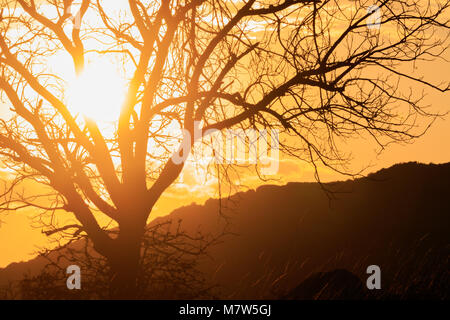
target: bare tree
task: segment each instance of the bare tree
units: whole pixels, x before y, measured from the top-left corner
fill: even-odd
[[[215,297],[217,287],[209,283],[199,269],[199,263],[202,259],[209,258],[206,250],[217,242],[219,235],[206,235],[199,233],[186,232],[181,225],[181,221],[175,222],[164,218],[164,221],[157,221],[146,227],[142,242],[141,271],[138,275],[138,284],[135,297],[141,299],[210,299]],[[37,274],[25,274],[23,279],[8,284],[0,289],[0,297],[6,299],[109,299],[110,272],[108,262],[104,257],[93,250],[92,244],[88,237],[80,234],[77,240],[62,244],[55,249],[42,252],[40,256],[47,262]],[[69,265],[78,265],[82,271],[82,290],[68,290],[66,284],[67,275],[66,270]],[[110,230],[112,234],[118,230]]]
[[[446,93],[449,84],[435,84],[412,73],[405,72],[403,66],[409,63],[439,59],[448,47],[448,1],[339,1],[290,0],[256,1],[186,0],[152,1],[129,0],[127,11],[115,13],[108,9],[105,1],[2,0],[0,31],[0,87],[2,96],[12,115],[0,121],[0,153],[5,165],[17,177],[3,191],[1,209],[11,211],[32,206],[56,217],[62,209],[73,214],[78,223],[57,227],[52,231],[73,231],[74,235],[86,234],[93,243],[96,251],[105,257],[112,271],[111,294],[115,297],[134,297],[137,287],[142,243],[146,222],[158,199],[180,174],[185,162],[172,160],[194,152],[194,134],[197,129],[206,144],[211,130],[226,130],[232,128],[272,128],[280,131],[281,151],[303,160],[340,170],[343,159],[335,141],[366,133],[381,145],[394,141],[404,141],[422,135],[418,120],[423,117],[430,123],[437,115],[427,111],[416,88],[423,86]],[[128,69],[133,68],[128,84],[126,97],[112,135],[108,135],[94,120],[70,113],[65,96],[66,82],[55,72],[48,72],[42,60],[62,50],[70,53],[76,73],[82,74],[86,57],[94,55],[115,56]],[[119,232],[113,236],[97,220],[103,214],[117,223]],[[28,181],[42,185],[41,192],[21,192],[19,186]],[[76,4],[78,12],[74,18],[69,12]],[[367,24],[377,12],[381,19]],[[408,91],[407,85],[413,83],[415,89]]]

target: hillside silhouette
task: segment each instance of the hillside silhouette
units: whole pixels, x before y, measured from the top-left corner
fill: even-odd
[[[356,286],[362,298],[371,297],[407,299],[416,298],[448,299],[449,288],[450,200],[450,163],[437,165],[433,164],[405,163],[388,168],[358,179],[329,183],[323,185],[333,193],[327,194],[319,183],[289,183],[283,186],[266,185],[250,191],[238,193],[225,200],[210,199],[203,205],[194,204],[174,210],[170,215],[153,220],[152,225],[173,221],[181,221],[182,228],[189,234],[220,234],[226,231],[220,242],[209,249],[208,256],[200,257],[196,268],[214,289],[214,297],[228,299],[314,298],[295,289],[308,287],[308,292],[315,292],[308,285],[312,280],[335,274],[337,269],[351,280],[348,286]],[[27,262],[12,264],[0,271],[0,286],[39,274],[46,262],[45,258],[39,257]],[[365,287],[366,267],[373,264],[380,266],[382,274],[382,289],[377,292],[369,292]],[[326,293],[322,297],[333,298],[333,293]],[[356,279],[361,279],[362,287]]]

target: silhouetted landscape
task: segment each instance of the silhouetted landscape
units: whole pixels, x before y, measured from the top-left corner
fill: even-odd
[[[144,306],[153,311],[163,310],[164,319],[195,316],[268,316],[280,317],[279,309],[299,316],[298,300],[440,300],[449,298],[449,212],[450,170],[449,81],[450,43],[450,0],[354,0],[350,1],[330,0],[129,0],[125,1],[79,0],[0,0],[0,268],[0,300],[169,300],[167,308],[157,301]],[[254,304],[229,309],[223,300],[261,300]],[[187,300],[207,304],[222,300],[214,306],[179,306]]]
[[[450,290],[449,267],[450,223],[450,163],[436,165],[405,162],[358,179],[329,183],[322,186],[317,183],[289,183],[283,186],[268,185],[234,195],[225,200],[210,199],[203,205],[193,204],[176,210],[164,217],[152,221],[148,228],[164,228],[166,236],[180,232],[192,241],[212,239],[205,249],[187,258],[169,252],[170,242],[165,242],[166,247],[151,246],[147,255],[153,259],[152,266],[167,254],[172,264],[160,262],[164,269],[146,269],[152,283],[150,291],[142,290],[141,298],[175,299],[179,298],[262,299],[448,299]],[[52,299],[101,298],[107,283],[100,272],[82,280],[84,290],[68,291],[65,287],[65,266],[77,259],[93,259],[95,255],[82,240],[72,243],[66,248],[26,262],[12,264],[0,271],[0,282],[3,298]],[[381,266],[381,290],[368,290],[365,283],[367,278],[366,267],[373,264]],[[48,260],[56,261],[61,268],[49,268]],[[98,270],[102,270],[102,260],[98,258]],[[76,250],[84,253],[78,256],[74,254]]]

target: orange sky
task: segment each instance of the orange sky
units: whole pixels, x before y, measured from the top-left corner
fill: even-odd
[[[352,152],[352,160],[349,168],[355,171],[368,166],[367,173],[401,162],[414,161],[429,163],[442,163],[450,161],[450,116],[445,119],[438,119],[425,136],[411,144],[405,145],[391,145],[378,156],[376,155],[377,148],[373,141],[368,142],[364,139],[355,139],[342,146],[343,150]],[[2,223],[0,227],[0,268],[12,262],[30,259],[36,253],[39,248],[49,245],[48,238],[41,233],[41,229],[33,227],[31,218],[32,212],[26,210],[0,216]],[[195,202],[202,203],[208,198],[217,196],[216,187],[210,184],[199,185],[195,178],[196,174],[192,169],[187,168],[184,173],[184,184],[172,187],[157,204],[152,217],[166,214],[177,207]],[[277,183],[281,184],[291,181],[313,181],[312,167],[297,160],[282,158]],[[425,66],[420,64],[414,72],[438,83],[448,80],[449,66],[441,62],[431,62]],[[450,110],[450,93],[443,94],[427,90],[428,96],[425,103],[432,105],[434,111],[446,112]],[[326,169],[322,169],[322,179],[328,181],[333,180],[345,178]],[[247,175],[242,177],[243,182],[251,187],[255,187],[262,183],[253,175]],[[6,106],[0,104],[0,118],[5,111]]]
[[[366,171],[369,172],[401,162],[412,161],[442,163],[450,161],[450,116],[445,120],[438,120],[425,136],[413,143],[405,146],[397,145],[391,146],[378,157],[374,158],[373,144],[369,146],[365,141],[356,141],[351,145],[354,159],[351,163],[355,169],[371,164],[374,166]],[[0,228],[0,267],[5,267],[8,263],[31,259],[39,248],[49,245],[47,237],[41,233],[41,229],[32,227],[31,213],[27,210],[10,214],[1,218],[3,222]],[[198,186],[197,188],[188,190],[176,188],[169,190],[158,203],[152,217],[163,215],[180,206],[189,204],[193,202],[203,203],[209,196],[217,196],[216,191]],[[297,161],[288,160],[282,161],[280,168],[280,183],[291,181],[309,181],[313,179],[311,167]],[[339,175],[323,170],[323,175],[326,180],[343,179]],[[247,178],[254,187],[259,183],[255,176]],[[443,108],[448,107],[449,95],[445,101],[435,101],[436,104],[440,102]],[[185,172],[185,181],[188,181],[187,175]],[[447,102],[446,106],[443,102]]]

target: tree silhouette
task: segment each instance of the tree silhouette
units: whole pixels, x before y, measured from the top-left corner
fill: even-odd
[[[138,277],[136,292],[136,297],[140,299],[210,299],[215,297],[215,286],[207,283],[206,279],[198,267],[199,258],[207,258],[206,250],[217,241],[218,237],[198,233],[194,235],[187,233],[181,226],[181,222],[175,223],[170,220],[157,222],[147,226],[143,236],[141,263],[141,271]],[[25,275],[23,280],[10,283],[0,289],[0,299],[106,299],[110,297],[108,288],[110,279],[110,272],[107,260],[101,255],[94,251],[89,239],[84,237],[77,241],[63,244],[55,249],[42,252],[40,257],[44,258],[47,262],[37,275]],[[67,274],[66,270],[69,265],[78,265],[82,271],[82,290],[68,290],[66,284]],[[110,230],[111,234],[118,230]]]
[[[0,209],[10,211],[32,207],[56,216],[62,210],[72,213],[78,222],[53,229],[51,233],[72,231],[72,236],[87,235],[98,253],[105,257],[112,272],[111,293],[113,297],[134,297],[140,265],[142,241],[147,220],[161,195],[181,174],[185,161],[173,161],[195,153],[194,144],[199,138],[206,144],[213,130],[268,128],[280,131],[280,150],[292,156],[338,170],[344,159],[335,141],[366,133],[381,145],[395,141],[404,141],[420,136],[424,131],[417,128],[420,118],[428,119],[429,124],[437,115],[427,111],[416,88],[423,86],[444,92],[449,90],[448,84],[435,84],[402,68],[408,63],[438,59],[448,47],[448,1],[317,1],[311,0],[249,1],[193,0],[150,1],[129,0],[126,12],[109,10],[105,1],[95,0],[69,1],[3,0],[0,22],[0,88],[3,101],[10,107],[9,115],[0,121],[0,153],[4,164],[16,178],[5,186]],[[65,97],[66,83],[57,72],[49,72],[42,61],[60,51],[70,53],[76,74],[82,74],[87,56],[112,56],[130,72],[126,97],[112,134],[108,134],[95,120],[70,112]],[[118,223],[118,235],[111,234],[97,222],[101,214]],[[20,190],[19,186],[26,182],[42,186],[29,194]],[[413,81],[415,90],[406,89]],[[195,139],[195,131],[200,131],[200,137]],[[72,16],[71,9],[76,9],[78,13]]]

